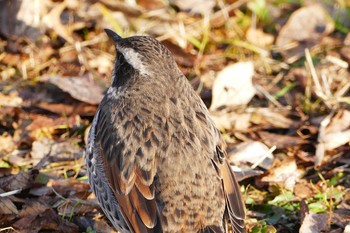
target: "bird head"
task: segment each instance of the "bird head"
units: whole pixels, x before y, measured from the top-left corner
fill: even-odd
[[[117,56],[115,66],[115,71],[114,75],[118,76],[118,71],[124,76],[127,74],[137,74],[140,76],[148,77],[161,76],[171,76],[178,75],[179,70],[170,51],[154,38],[147,36],[136,36],[125,38],[120,37],[117,33],[109,29],[105,29],[105,31],[110,38],[114,41],[117,53]]]

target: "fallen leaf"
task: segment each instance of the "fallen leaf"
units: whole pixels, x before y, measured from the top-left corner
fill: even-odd
[[[252,114],[251,122],[262,127],[268,127],[286,129],[292,128],[296,127],[299,123],[295,121],[291,120],[291,118],[286,116],[288,116],[288,111],[284,111],[280,109],[276,108],[249,108],[245,111],[253,113]]]
[[[94,220],[93,224],[93,228],[97,231],[95,232],[103,232],[116,233],[120,233],[114,229],[114,228],[109,225],[105,218],[100,218],[94,217],[93,220]]]
[[[10,198],[4,197],[0,197],[0,215],[13,215],[11,214],[17,215],[18,213],[17,207],[14,204],[11,200]]]
[[[277,128],[286,129],[295,128],[299,126],[301,122],[294,121],[287,117],[289,111],[284,111],[279,109],[267,108],[251,108],[241,109],[228,107],[218,110],[210,110],[210,114],[216,125],[220,129],[240,131],[244,132],[248,130],[251,125],[258,125],[259,127],[270,128]]]
[[[37,170],[33,169],[33,170],[26,172],[22,172],[8,177],[4,177],[0,178],[0,188],[6,191],[11,191],[21,189],[23,190],[32,187],[33,184],[36,176],[37,176],[38,172]]]
[[[15,166],[29,166],[33,163],[32,162],[29,158],[28,160],[28,150],[21,150],[17,149],[13,151],[8,155],[7,160],[9,163]]]
[[[241,62],[225,67],[218,75],[214,82],[213,88],[213,92],[212,103],[209,110],[214,110],[225,106],[229,106],[231,107],[240,105],[244,105],[248,104],[253,97],[255,95],[256,91],[252,83],[252,79],[254,72],[253,62]]]
[[[235,164],[248,163],[253,166],[254,165],[253,169],[254,168],[258,166],[263,168],[267,170],[271,167],[274,159],[274,157],[271,151],[267,146],[260,142],[254,141],[246,141],[248,142],[244,142],[237,145],[233,148],[230,148],[226,151],[228,151],[228,157],[230,162],[231,160],[233,164]]]
[[[91,212],[95,209],[100,209],[100,205],[95,202],[82,200],[74,198],[75,199],[69,198],[68,199],[62,200],[58,203],[54,204],[57,206],[57,210],[59,215],[68,217],[73,214],[78,216],[79,215],[84,215]]]
[[[80,102],[75,104],[51,103],[43,102],[36,105],[36,106],[42,109],[61,115],[69,116],[73,115],[86,116],[94,116],[96,112],[97,108],[97,106],[84,103]]]
[[[65,39],[65,40],[71,44],[73,44],[74,40],[71,34],[70,27],[68,27],[62,24],[61,19],[61,15],[67,6],[67,3],[68,2],[64,1],[54,6],[50,11],[50,12],[43,17],[42,21],[45,26],[53,30],[60,36]]]
[[[296,162],[294,158],[292,157],[287,157],[286,159],[282,160],[275,160],[274,164],[273,165],[269,170],[270,174],[262,178],[262,182],[267,182],[271,184],[278,184],[283,187],[284,187],[289,190],[293,191],[295,185],[298,180],[300,179],[304,172],[301,170],[297,168]]]
[[[12,53],[8,53],[4,52],[2,56],[4,56],[1,59],[1,63],[3,63],[9,66],[13,66],[16,67],[17,65],[22,63],[21,60],[23,58],[23,54],[22,56],[19,54]]]
[[[59,76],[43,75],[40,80],[44,82],[49,82],[55,85],[65,92],[69,93],[72,97],[83,102],[91,104],[99,104],[102,99],[103,95],[103,91],[101,87],[96,83],[91,75],[86,75],[82,77],[63,77]]]
[[[162,41],[162,44],[168,48],[171,52],[176,62],[179,66],[188,67],[192,68],[194,65],[194,56],[184,51],[182,48],[175,44],[167,40],[166,41]]]
[[[350,224],[349,224],[347,225],[346,225],[345,229],[344,227],[344,232],[342,233],[350,233]]]
[[[211,111],[210,113],[211,117],[215,123],[217,128],[221,130],[230,130],[241,131],[243,132],[248,130],[248,129],[251,125],[250,119],[252,114],[250,113],[238,113],[234,111],[228,111],[228,109],[223,109],[219,111]]]
[[[212,12],[215,5],[215,0],[188,0],[184,1],[180,0],[170,0],[171,3],[180,9],[180,10],[198,14],[208,15]]]
[[[2,189],[0,187],[0,227],[3,227],[5,222],[5,226],[7,222],[13,222],[13,220],[15,220],[18,215],[19,212],[16,205],[13,203],[19,200],[16,198],[12,195],[18,193],[18,189],[16,192],[6,192]]]
[[[350,233],[350,223],[349,225],[350,219],[350,211],[349,207],[345,208],[340,207],[336,207],[338,208],[334,210],[332,217],[332,222],[335,223],[340,226],[344,228],[344,232],[341,233]]]
[[[260,29],[253,28],[249,28],[249,29],[246,34],[246,37],[249,42],[258,46],[264,48],[268,46],[271,46],[274,40],[274,36],[270,34],[264,32]]]
[[[76,197],[81,198],[86,197],[86,193],[89,191],[90,187],[88,183],[82,183],[74,179],[66,179],[64,180],[50,180],[47,184],[48,187],[53,187],[57,194],[58,193],[64,197]]]
[[[318,166],[322,163],[325,156],[326,151],[334,149],[340,146],[350,142],[350,111],[346,110],[340,110],[337,114],[331,113],[326,117],[322,121],[320,125],[318,139],[318,143],[316,149],[316,154],[315,165]]]
[[[318,140],[325,143],[325,149],[327,150],[331,150],[336,148],[349,142],[350,142],[350,111],[342,109],[343,110],[338,111],[336,115],[331,119],[330,123],[326,128],[324,133],[320,133],[319,136]],[[321,125],[323,124],[322,122]]]
[[[34,187],[30,189],[29,193],[32,195],[39,197],[44,196],[48,196],[53,194],[54,193],[51,187],[43,186],[39,187]]]
[[[307,6],[303,7],[293,12],[289,18],[288,22],[283,26],[278,35],[276,42],[276,44],[280,49],[281,54],[287,59],[291,59],[290,62],[294,61],[304,55],[304,51],[306,48],[310,48],[320,43],[321,39],[330,33],[334,30],[334,25],[329,19],[331,18],[323,8],[321,5],[317,4]]]
[[[94,57],[89,59],[88,61],[88,65],[90,69],[95,69],[97,70],[99,74],[104,74],[110,76],[111,73],[114,67],[114,63],[103,54],[101,55],[94,55]]]
[[[25,205],[22,208],[19,214],[19,217],[23,218],[29,216],[35,216],[42,213],[51,207],[46,204],[47,203],[27,201]]]
[[[300,228],[299,233],[316,233],[323,232],[328,230],[328,221],[329,215],[327,214],[316,214],[311,212],[306,214],[304,219],[302,223]]]
[[[295,184],[294,189],[294,194],[301,199],[306,199],[310,197],[311,197],[317,193],[314,192],[316,192],[315,190],[309,182],[308,184],[305,180],[301,180]]]
[[[51,158],[50,162],[63,161],[76,160],[82,157],[83,151],[78,145],[80,140],[73,138],[68,139],[63,141],[55,141],[45,137],[43,137],[33,142],[31,155],[34,160],[39,161],[44,157],[49,155]]]
[[[264,131],[263,131],[258,132],[258,133],[260,137],[263,141],[266,144],[271,147],[275,145],[278,149],[282,149],[290,147],[308,143],[309,142],[305,140],[300,138],[301,137],[285,135],[272,133]]]
[[[16,230],[20,230],[22,232],[38,232],[41,230],[50,231],[56,231],[66,233],[79,233],[79,228],[75,224],[71,223],[64,219],[63,219],[48,205],[38,201],[32,202],[28,201],[20,213],[21,218],[12,225]]]
[[[36,115],[34,119],[26,128],[26,130],[31,131],[31,136],[36,139],[36,134],[41,132],[42,131],[46,131],[51,132],[57,129],[61,129],[72,128],[79,126],[81,121],[80,117],[78,115],[74,115],[67,118],[61,117],[48,117],[44,115]]]
[[[113,1],[105,0],[101,0],[100,2],[107,6],[109,10],[118,11],[122,12],[129,16],[136,17],[140,16],[144,11],[143,9],[139,7],[139,3],[138,5],[134,5],[122,2]],[[154,1],[146,1],[147,5],[153,4]]]
[[[7,198],[0,198],[0,223],[4,223],[5,224],[0,224],[0,226],[2,226],[7,223],[13,222],[17,215],[16,213],[8,213],[10,214],[3,213],[7,211],[3,209],[10,208],[12,208],[8,206],[11,205],[15,205],[11,202],[12,203],[8,203],[9,199]]]
[[[322,142],[326,143],[325,144],[325,149],[327,150],[331,150],[337,148],[342,145],[346,144],[346,143],[350,142],[350,129],[348,130],[347,130],[339,132],[328,133],[322,137]]]
[[[34,5],[32,1],[5,0],[1,0],[0,17],[0,33],[6,36],[12,36],[19,37],[23,36],[36,40],[42,33],[40,32],[41,26],[40,19],[43,14],[47,12],[47,4],[48,4],[46,0],[38,1]]]
[[[230,148],[227,150],[228,156],[229,161],[232,169],[235,173],[237,180],[240,181],[249,178],[263,175],[266,172],[255,168],[258,167],[265,169],[268,169],[272,164],[274,159],[271,150],[263,144],[261,142],[247,141]]]
[[[0,135],[0,158],[4,157],[5,156],[12,152],[16,149],[16,145],[12,136],[5,133],[6,134]]]
[[[0,94],[0,106],[15,107],[20,107],[23,102],[22,98],[18,97],[16,93],[12,92],[11,91],[10,95],[5,95],[1,93]]]
[[[350,64],[350,47],[348,46],[341,48],[340,53],[341,57],[349,64]]]

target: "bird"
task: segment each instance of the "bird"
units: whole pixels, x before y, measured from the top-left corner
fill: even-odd
[[[238,183],[226,157],[225,142],[210,116],[206,106],[177,65],[170,51],[157,40],[149,36],[133,36],[123,38],[110,29],[105,29],[106,34],[113,40],[116,51],[116,56],[111,83],[98,107],[89,132],[86,148],[86,160],[89,183],[105,215],[120,233],[148,233],[155,232],[174,233],[211,232],[216,233],[232,231],[237,233],[246,232],[245,223],[245,208]]]

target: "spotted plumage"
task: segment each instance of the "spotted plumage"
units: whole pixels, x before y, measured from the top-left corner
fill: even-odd
[[[234,232],[245,232],[244,220],[245,216],[243,204],[238,185],[225,157],[224,142],[209,116],[207,108],[178,68],[170,52],[156,40],[150,37],[136,36],[123,39],[110,30],[106,29],[107,34],[114,40],[117,52],[112,82],[97,111],[89,134],[86,157],[90,184],[104,212],[115,228],[121,232],[164,232],[168,233],[177,232],[226,232],[227,225],[232,225]]]

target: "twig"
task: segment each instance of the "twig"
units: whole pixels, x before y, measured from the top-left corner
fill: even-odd
[[[0,197],[5,197],[14,195],[20,193],[22,190],[22,188],[14,190],[8,192],[2,193],[1,192]]]
[[[255,86],[256,90],[265,96],[269,101],[275,105],[280,108],[285,107],[282,105],[269,93],[261,86],[258,84],[253,85]]]

